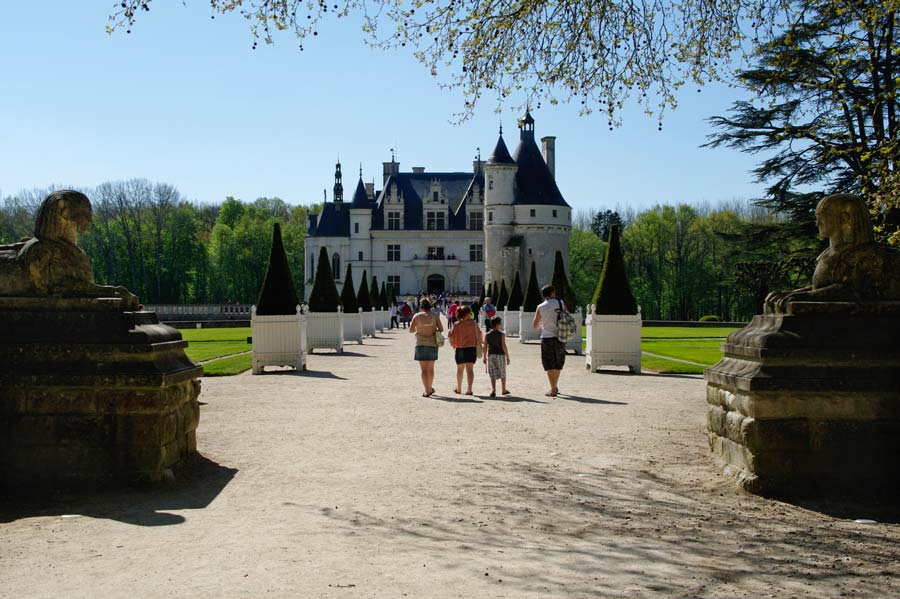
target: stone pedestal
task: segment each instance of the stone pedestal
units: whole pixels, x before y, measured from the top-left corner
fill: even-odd
[[[712,451],[743,488],[754,493],[782,496],[876,493],[900,491],[900,302],[860,303],[793,302],[784,315],[758,315],[747,327],[731,334],[723,347],[725,357],[706,371],[709,439]]]
[[[107,480],[159,480],[196,450],[195,430],[198,423],[201,368],[184,356],[185,343],[176,329],[160,324],[154,312],[122,312],[120,298],[68,299],[0,297],[0,485],[16,488],[73,483],[90,484]]]

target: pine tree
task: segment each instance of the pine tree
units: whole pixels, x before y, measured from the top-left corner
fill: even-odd
[[[373,275],[372,280],[371,278],[370,296],[373,308],[376,310],[380,310],[383,308],[379,286],[378,285],[377,276]]]
[[[524,302],[524,297],[520,280],[519,272],[517,270],[514,280],[508,303],[508,309],[518,311],[522,306]]]
[[[499,295],[497,302],[497,307],[498,311],[506,309],[507,305],[509,301],[509,295],[505,281],[506,280],[502,280],[501,283]]]
[[[320,251],[315,275],[314,284],[310,296],[308,304],[311,312],[337,312],[340,301],[340,297],[337,290],[331,268],[326,248],[322,247]]]
[[[359,305],[353,281],[351,264],[347,263],[345,278],[341,294],[341,302],[344,312],[354,314],[358,313]]]
[[[534,312],[539,304],[543,301],[541,294],[536,272],[536,265],[534,261],[532,261],[530,274],[527,288],[523,305],[525,312]]]
[[[574,310],[577,305],[577,299],[575,295],[566,273],[564,261],[561,251],[557,251],[555,255],[555,261],[554,268],[551,280],[551,284],[554,288],[557,298],[562,300],[568,310]]]
[[[362,274],[362,278],[357,295],[358,305],[365,312],[371,311],[372,307],[372,303],[370,295],[370,290],[367,278],[367,273],[365,269]]]
[[[594,314],[621,315],[633,315],[638,313],[638,307],[630,289],[620,245],[618,226],[610,226],[610,233],[604,265],[592,301],[594,305]]]
[[[273,234],[268,266],[262,287],[256,303],[256,314],[261,316],[266,315],[281,315],[296,314],[296,308],[299,303],[282,240],[280,224],[276,222],[273,227]]]

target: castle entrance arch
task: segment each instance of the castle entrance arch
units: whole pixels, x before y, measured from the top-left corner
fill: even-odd
[[[427,282],[427,292],[432,293],[430,292],[442,293],[445,289],[445,279],[443,275],[436,274],[428,275]]]

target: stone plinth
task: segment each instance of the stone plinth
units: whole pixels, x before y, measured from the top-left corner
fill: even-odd
[[[0,485],[16,488],[72,483],[94,483],[107,480],[159,480],[196,450],[195,430],[198,424],[201,369],[183,354],[187,344],[176,329],[160,324],[154,312],[123,312],[121,298],[78,299],[26,298],[0,297]]]
[[[712,451],[743,488],[754,493],[779,496],[896,491],[900,486],[900,302],[860,303],[827,302],[793,302],[783,314],[759,315],[745,328],[731,334],[723,347],[725,357],[706,371],[709,439]]]

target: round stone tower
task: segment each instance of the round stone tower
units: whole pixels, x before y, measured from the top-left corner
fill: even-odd
[[[509,152],[503,139],[501,127],[497,143],[484,168],[485,177],[484,210],[483,220],[485,236],[484,256],[485,262],[485,285],[491,284],[496,281],[506,280],[508,289],[511,284],[520,261],[514,235],[515,213],[515,182],[517,166]]]

